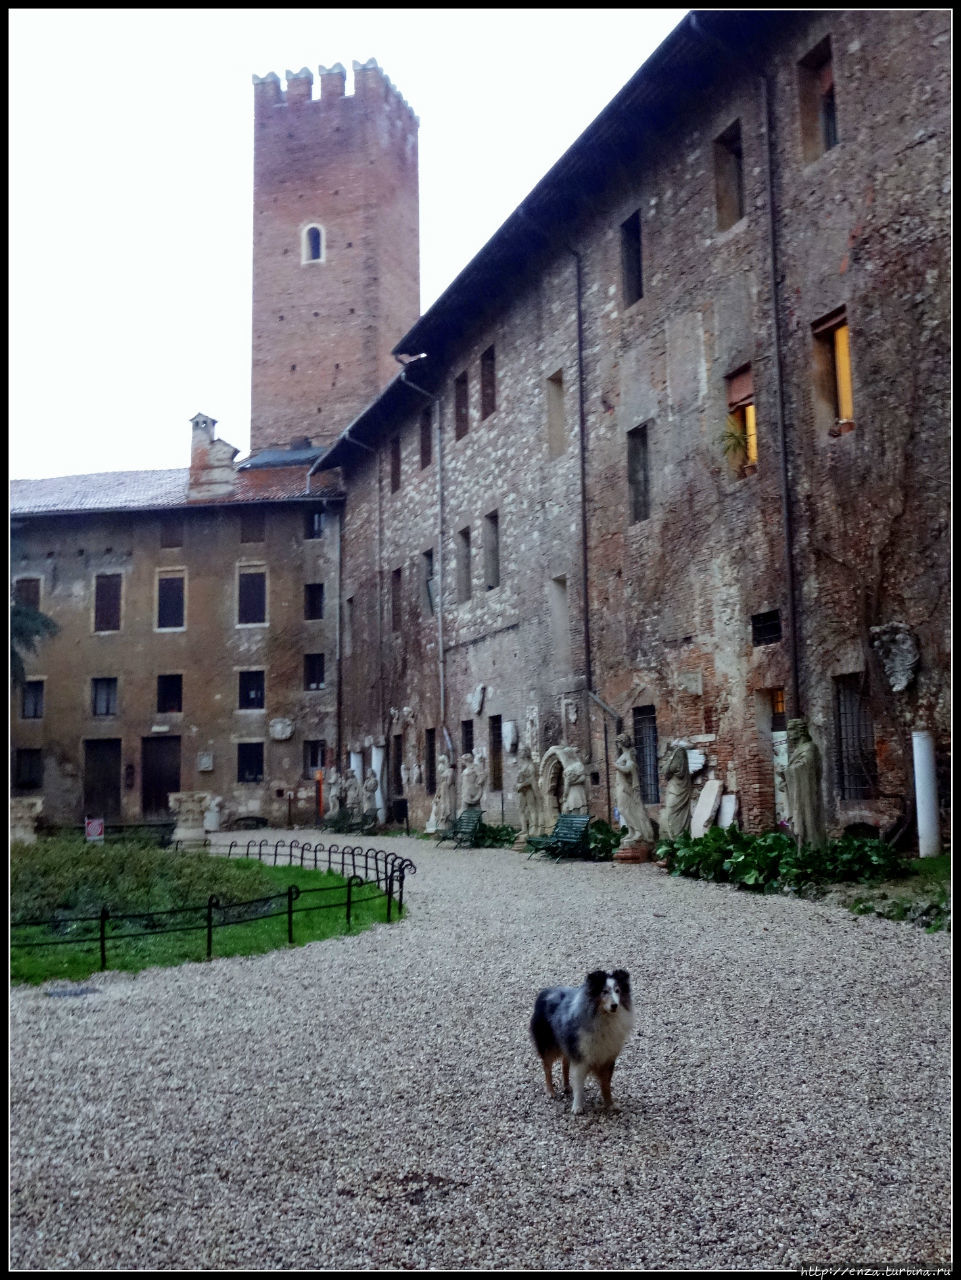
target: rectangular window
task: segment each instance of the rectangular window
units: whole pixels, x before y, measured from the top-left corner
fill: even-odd
[[[420,419],[420,466],[422,470],[431,464],[432,458],[432,411],[429,406],[422,411]]]
[[[184,627],[185,609],[185,578],[182,573],[175,576],[159,576],[157,584],[157,629],[180,629]]]
[[[731,227],[744,216],[744,198],[743,163],[740,120],[738,118],[714,141],[714,153],[717,221],[718,229],[723,231]]]
[[[159,540],[161,548],[178,547],[184,546],[184,516],[169,516],[161,519],[160,526],[160,536]]]
[[[264,743],[260,742],[237,743],[237,783],[258,783],[263,781],[264,773]]]
[[[392,493],[399,490],[401,482],[401,441],[399,435],[393,437],[390,442],[390,487]]]
[[[621,224],[620,233],[623,305],[629,307],[643,296],[642,252],[640,211],[637,210]]]
[[[436,729],[428,728],[425,732],[425,786],[427,794],[432,796],[436,794],[437,763],[436,742]]]
[[[343,636],[344,656],[351,656],[353,651],[354,625],[354,597],[349,597],[345,600],[344,617],[344,632]]]
[[[95,579],[95,607],[94,630],[98,632],[110,632],[120,630],[121,620],[121,600],[122,574],[98,574]]]
[[[649,705],[633,708],[633,735],[641,787],[642,800],[646,804],[659,804],[659,792],[657,758],[657,732],[655,706]]]
[[[559,370],[546,379],[548,442],[549,457],[553,459],[563,455],[567,447],[567,430],[564,403],[564,389],[563,370]]]
[[[771,726],[772,732],[786,731],[787,721],[784,688],[773,688],[771,692]]]
[[[317,772],[324,767],[326,744],[325,740],[304,740],[303,747],[303,767],[305,779],[315,780]]]
[[[309,583],[304,586],[304,620],[321,620],[324,616],[324,583]]]
[[[15,754],[14,769],[14,786],[19,790],[36,790],[42,788],[43,774],[42,751],[38,749],[17,749]]]
[[[426,613],[433,615],[435,610],[435,594],[436,586],[434,576],[434,553],[432,548],[422,553],[421,561],[422,569],[422,610]]]
[[[838,130],[830,37],[825,37],[799,64],[799,100],[803,162],[810,163],[838,144]]]
[[[254,570],[240,569],[238,573],[238,625],[262,624],[266,622],[266,572],[262,570]]]
[[[240,512],[240,543],[259,543],[265,540],[265,513],[263,508],[254,508]]]
[[[489,749],[488,753],[489,771],[489,780],[488,784],[491,791],[501,791],[503,787],[503,744],[501,715],[489,716]]]
[[[308,540],[319,539],[323,533],[323,508],[317,507],[306,511],[304,517],[304,538]]]
[[[484,517],[483,531],[484,545],[485,584],[488,591],[500,586],[500,554],[499,531],[499,513],[495,510]]]
[[[567,581],[566,576],[559,576],[550,580],[549,587],[550,619],[555,666],[566,673],[571,667],[570,625]]]
[[[474,732],[473,719],[461,721],[461,750],[462,754],[472,753],[474,749]]]
[[[758,454],[756,416],[752,366],[746,365],[726,378],[728,407],[725,437],[726,452],[733,466],[743,473],[743,468],[756,466]]]
[[[181,674],[163,674],[157,676],[157,700],[156,709],[158,713],[182,712],[182,692],[183,678]]]
[[[815,414],[818,427],[826,425],[831,435],[843,434],[854,426],[852,373],[849,330],[845,307],[841,307],[812,325],[814,352]]]
[[[628,462],[629,509],[631,523],[647,520],[650,514],[648,439],[648,424],[644,424],[627,432]]]
[[[109,716],[117,714],[118,696],[118,678],[93,678],[91,682],[92,702],[92,715],[97,716]]]
[[[28,680],[23,684],[21,699],[21,719],[42,719],[44,712],[44,680]]]
[[[391,573],[391,627],[394,632],[401,630],[402,618],[402,568],[398,567]]]
[[[764,613],[753,615],[751,620],[752,630],[752,645],[756,647],[779,642],[782,638],[782,630],[780,612],[778,608]]]
[[[238,710],[263,709],[265,705],[265,674],[263,670],[253,670],[238,672]]]
[[[14,598],[15,602],[26,607],[36,609],[40,609],[41,587],[41,579],[36,577],[24,577],[16,580],[14,586]]]
[[[458,602],[463,603],[469,601],[471,597],[471,539],[470,528],[466,527],[457,533],[457,578]]]
[[[469,425],[468,408],[468,376],[466,370],[456,378],[454,383],[455,403],[455,439],[461,439],[467,434]]]
[[[860,673],[839,676],[835,678],[836,777],[839,795],[842,800],[876,799],[878,789],[877,764],[872,717],[867,692],[867,677]]]
[[[325,688],[325,655],[321,653],[304,654],[304,690],[318,690]]]
[[[496,410],[496,382],[495,349],[493,344],[482,353],[480,361],[481,396],[481,420],[485,419]]]

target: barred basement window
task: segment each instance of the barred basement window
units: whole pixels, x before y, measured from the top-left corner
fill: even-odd
[[[842,800],[875,799],[878,791],[877,764],[872,716],[867,695],[867,677],[860,673],[839,676],[835,678],[836,775],[839,795]]]
[[[653,705],[633,708],[633,738],[638,764],[642,798],[645,804],[659,804],[659,789],[657,759],[657,742],[656,711]]]
[[[782,638],[782,631],[780,611],[777,609],[752,616],[752,645],[756,647],[779,642]]]
[[[398,567],[391,573],[391,629],[396,632],[401,630],[402,620],[402,568]]]

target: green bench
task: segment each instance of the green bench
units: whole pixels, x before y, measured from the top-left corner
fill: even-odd
[[[564,814],[559,817],[550,836],[528,837],[529,859],[536,854],[552,858],[555,862],[564,857],[588,857],[588,827],[591,820],[590,815]]]
[[[455,821],[452,826],[439,834],[435,843],[439,844],[447,840],[452,840],[456,847],[474,847],[476,843],[482,818],[482,811],[478,809],[465,809]]]

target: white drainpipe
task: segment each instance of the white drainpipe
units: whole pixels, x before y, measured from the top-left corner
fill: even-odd
[[[935,753],[933,736],[930,731],[922,730],[912,732],[919,852],[921,857],[935,856],[940,853],[939,816],[935,764]]]

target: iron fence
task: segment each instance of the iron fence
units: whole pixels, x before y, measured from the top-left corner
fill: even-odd
[[[215,854],[252,858],[276,866],[283,850],[288,855],[280,865],[296,865],[306,869],[335,871],[346,879],[346,884],[305,889],[290,884],[285,891],[242,902],[222,903],[216,895],[210,895],[206,904],[152,912],[116,914],[103,905],[97,915],[53,917],[41,920],[12,920],[10,929],[43,928],[53,933],[80,927],[81,936],[19,941],[11,934],[10,946],[21,949],[99,944],[101,972],[107,969],[107,945],[129,939],[141,939],[174,933],[206,931],[206,959],[212,958],[214,929],[287,915],[289,944],[294,942],[294,915],[302,912],[341,908],[345,910],[347,930],[351,927],[352,910],[359,905],[386,895],[386,920],[390,924],[395,903],[398,916],[402,915],[405,875],[417,873],[413,861],[390,851],[307,842],[259,840],[231,841],[226,848],[212,847],[209,840],[193,843],[177,841],[176,851],[208,850]],[[294,906],[294,902],[334,894],[344,895],[335,901]],[[108,932],[108,923],[122,928],[125,921],[142,925],[127,932]],[[357,894],[366,884],[375,887],[374,894]],[[174,923],[193,917],[203,917],[195,923]],[[269,909],[274,902],[284,902],[280,910]],[[96,924],[96,932],[82,926]]]

